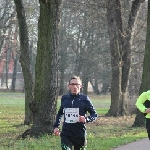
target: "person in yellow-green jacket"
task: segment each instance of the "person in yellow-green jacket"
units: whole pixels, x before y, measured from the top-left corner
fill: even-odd
[[[141,112],[145,114],[146,122],[146,127],[148,135],[149,141],[150,139],[150,90],[146,91],[148,92],[143,92],[138,98],[135,105],[136,105],[136,106]]]

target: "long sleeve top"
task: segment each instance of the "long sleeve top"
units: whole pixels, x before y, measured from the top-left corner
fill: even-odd
[[[137,108],[143,113],[145,113],[146,109],[149,108],[150,108],[150,90],[146,91],[148,92],[143,92],[138,98],[135,105],[136,105]],[[145,117],[148,118],[150,118],[150,113],[147,113]]]
[[[85,116],[86,120],[86,122],[91,122],[97,119],[97,115],[96,111],[93,105],[88,96],[83,95],[83,94],[80,93],[76,95],[69,94],[63,95],[61,99],[61,105],[58,112],[56,117],[56,121],[53,127],[55,127],[53,128],[59,127],[61,119],[63,115],[65,116],[64,113],[65,108],[79,108],[79,115],[81,116]],[[65,117],[64,118],[64,122],[63,122],[61,135],[65,135],[73,137],[82,137],[86,135],[86,128],[85,123],[81,122],[69,123],[65,122]],[[89,116],[86,116],[87,112],[89,113]]]

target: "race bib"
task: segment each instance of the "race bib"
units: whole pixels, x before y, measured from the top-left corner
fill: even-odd
[[[66,123],[74,123],[79,122],[79,108],[64,108],[65,120]]]

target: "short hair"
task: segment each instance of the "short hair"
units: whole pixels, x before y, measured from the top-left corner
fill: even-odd
[[[74,76],[70,78],[69,83],[70,85],[71,80],[74,79],[75,79],[81,82],[81,81],[80,77],[76,76]]]

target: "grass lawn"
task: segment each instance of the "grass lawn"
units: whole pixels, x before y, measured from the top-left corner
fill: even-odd
[[[24,93],[0,93],[0,150],[61,150],[60,145],[60,138],[56,136],[50,135],[46,135],[37,139],[28,137],[24,140],[17,140],[17,137],[27,129],[31,126],[23,126],[24,118]],[[87,150],[110,150],[115,147],[146,137],[147,137],[146,130],[145,128],[133,128],[132,125],[136,116],[118,117],[117,118],[111,117],[105,117],[104,114],[108,111],[110,104],[110,96],[97,96],[91,95],[89,96],[93,103],[99,115],[98,119],[92,123],[86,124],[87,128]],[[58,105],[60,104],[60,100],[58,100]]]

